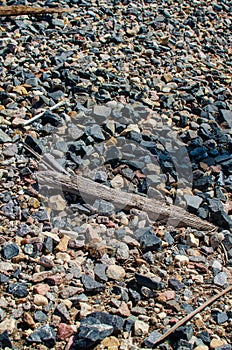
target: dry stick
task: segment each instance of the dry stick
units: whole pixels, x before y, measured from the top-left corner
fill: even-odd
[[[219,298],[232,290],[232,285],[230,285],[224,290],[223,290],[208,300],[192,312],[179,321],[155,342],[153,345],[157,345],[157,344],[162,342],[163,341],[178,328],[184,324],[188,321],[198,313],[214,302]]]
[[[147,212],[151,219],[168,222],[171,225],[179,225],[188,226],[200,230],[209,231],[213,231],[217,230],[216,226],[210,223],[204,221],[194,215],[189,213],[183,209],[173,205],[167,205],[157,200],[144,197],[136,194],[123,192],[108,187],[93,181],[80,175],[73,176],[65,175],[55,171],[48,171],[37,172],[38,181],[42,184],[67,191],[71,193],[76,193],[92,198],[97,198],[105,200],[125,208],[128,207],[133,207]]]
[[[73,9],[69,8],[51,8],[35,7],[20,5],[15,5],[11,6],[0,6],[0,16],[9,16],[28,15],[35,15],[46,14],[61,13],[73,11]]]
[[[54,110],[59,107],[65,104],[66,102],[66,100],[63,100],[61,101],[47,109],[40,113],[36,115],[32,118],[24,122],[23,125],[26,126],[30,124],[39,119],[39,118],[43,116],[43,115],[46,111],[50,111]]]

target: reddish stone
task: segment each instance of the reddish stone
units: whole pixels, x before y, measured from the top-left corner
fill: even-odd
[[[74,332],[71,326],[64,323],[60,323],[58,326],[57,335],[57,339],[64,340],[70,337],[73,333]]]
[[[110,222],[106,224],[106,227],[109,228],[115,228],[115,226],[116,226],[114,222],[110,221],[108,221]]]
[[[56,274],[48,277],[47,281],[49,281],[47,282],[53,285],[59,285],[63,283],[64,281],[65,274],[63,273],[61,274]]]
[[[34,292],[37,294],[44,295],[42,296],[46,295],[47,292],[49,292],[50,288],[48,284],[46,284],[40,283],[42,284],[38,284],[34,286]]]

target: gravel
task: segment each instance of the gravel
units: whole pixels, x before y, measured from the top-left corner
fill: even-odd
[[[231,202],[232,180],[232,142],[231,137],[232,115],[231,92],[231,3],[223,0],[213,2],[201,1],[106,1],[85,0],[53,2],[41,0],[35,3],[28,1],[27,5],[54,7],[58,6],[67,7],[67,13],[50,15],[1,17],[0,50],[0,157],[1,163],[0,226],[0,349],[103,349],[116,350],[152,348],[163,333],[230,283],[232,276],[232,213]],[[129,205],[121,206],[112,198],[68,192],[48,182],[42,186],[37,180],[37,171],[55,167],[57,171],[82,176],[117,191],[122,197],[125,192],[159,200],[160,206],[173,204],[194,214],[203,220],[216,224],[217,232],[204,232],[179,225],[178,218],[150,217],[149,208],[138,209]],[[186,324],[180,327],[156,349],[231,350],[231,303],[229,295],[225,295]],[[20,2],[11,1],[8,5],[18,5]],[[28,147],[41,156],[41,161]]]

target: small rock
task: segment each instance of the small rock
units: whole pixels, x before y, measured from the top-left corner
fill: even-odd
[[[0,334],[0,347],[1,349],[10,348],[10,349],[12,348],[12,344],[10,339],[9,337],[8,330],[6,330]]]
[[[33,300],[35,305],[40,306],[44,306],[48,305],[48,299],[44,296],[39,294],[35,294],[34,297],[34,299]]]
[[[69,323],[70,321],[70,316],[66,306],[64,303],[59,303],[55,309],[54,314],[60,317],[63,322]]]
[[[222,340],[218,339],[212,339],[210,343],[210,349],[214,350],[215,349],[216,349],[221,346],[225,345],[225,344]]]
[[[214,278],[214,284],[222,287],[226,284],[227,284],[227,274],[225,272],[221,272],[217,274]]]
[[[158,340],[161,336],[161,335],[157,330],[153,330],[155,331],[152,331],[148,337],[144,339],[143,343],[146,347],[151,348],[153,348],[154,345]]]
[[[35,293],[37,294],[44,295],[42,296],[46,295],[47,291],[48,293],[50,289],[50,286],[48,284],[44,284],[40,283],[42,284],[38,284],[33,287],[35,288],[33,288]]]
[[[96,281],[92,278],[89,276],[84,274],[83,276],[82,274],[81,280],[86,291],[89,292],[99,292],[104,290],[105,289],[105,285],[100,283]]]
[[[67,206],[67,204],[64,198],[60,195],[54,195],[50,197],[49,198],[49,206],[54,210],[61,211],[65,210],[65,209]]]
[[[114,214],[115,210],[114,205],[111,203],[104,200],[98,199],[93,203],[93,207],[97,209],[98,214],[101,215],[110,216]]]
[[[176,255],[174,259],[176,263],[177,263],[181,266],[189,265],[188,264],[189,262],[189,258],[188,257],[184,255],[178,255],[180,254]]]
[[[16,326],[16,320],[12,318],[6,318],[5,320],[0,323],[0,333],[7,331],[10,333],[8,334],[13,334],[14,330],[15,332]]]
[[[113,336],[111,336],[106,338],[101,342],[101,346],[102,345],[108,349],[109,350],[117,350],[120,345],[120,344],[119,340],[115,337]]]
[[[184,286],[185,285],[178,280],[173,278],[170,278],[168,281],[168,286],[172,289],[176,291],[177,291],[181,290]]]
[[[124,187],[124,181],[123,177],[119,174],[117,174],[110,182],[112,188],[116,189],[120,189]]]
[[[212,310],[211,313],[214,320],[218,325],[221,324],[222,324],[228,321],[228,317],[226,312],[221,312],[217,310]]]
[[[12,244],[8,244],[4,246],[3,245],[2,251],[3,257],[6,259],[11,259],[19,254],[19,246],[18,248],[17,244],[13,243]]]
[[[31,343],[39,343],[37,344],[43,343],[47,346],[49,347],[53,347],[55,345],[56,341],[55,333],[53,329],[53,328],[48,325],[44,325],[39,327],[32,333],[31,333],[27,339],[28,342]]]
[[[125,272],[124,268],[120,266],[116,265],[111,265],[107,268],[106,273],[107,277],[113,280],[118,280],[116,281],[122,280],[125,276],[126,273]]]
[[[56,338],[57,336],[57,339],[64,340],[71,337],[74,331],[73,330],[71,326],[64,323],[60,323],[58,326]]]
[[[144,286],[148,288],[156,290],[160,290],[165,288],[165,284],[163,282],[159,282],[153,278],[148,277],[144,275],[138,274],[136,272],[135,277],[136,279],[138,284],[142,286]]]
[[[194,236],[195,235],[191,233],[187,236],[187,240],[186,240],[188,245],[191,247],[198,247],[199,245],[199,239],[198,239]]]
[[[66,252],[68,247],[68,245],[70,238],[69,236],[64,235],[60,240],[60,241],[56,247],[55,248],[56,251],[61,252]]]
[[[196,210],[198,209],[203,201],[204,200],[200,197],[196,195],[192,195],[186,194],[185,193],[184,198],[189,209]]]
[[[10,284],[8,288],[8,292],[11,294],[13,294],[13,296],[19,298],[23,298],[27,296],[29,292],[28,291],[27,285],[24,283],[17,283],[13,284],[14,283]]]
[[[143,252],[154,251],[160,251],[162,246],[162,242],[161,239],[154,234],[149,232],[147,232],[142,235],[139,240],[141,247],[141,248]]]
[[[149,324],[145,323],[144,321],[136,320],[134,326],[134,332],[136,336],[144,336],[148,334],[149,330]]]

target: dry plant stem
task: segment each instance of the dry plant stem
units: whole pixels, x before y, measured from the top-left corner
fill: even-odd
[[[222,296],[232,290],[232,285],[230,285],[224,290],[223,290],[208,300],[192,312],[186,316],[178,322],[156,341],[153,345],[156,345],[162,342],[178,328],[187,322],[192,318],[198,313],[214,302]]]
[[[164,221],[171,225],[186,226],[205,231],[213,231],[217,230],[216,226],[200,219],[196,216],[187,212],[183,209],[174,205],[167,205],[155,199],[146,198],[136,194],[123,192],[102,185],[80,175],[72,176],[66,175],[53,171],[45,171],[43,172],[38,172],[37,174],[40,184],[67,191],[71,193],[76,193],[92,198],[96,198],[105,200],[125,208],[132,207],[147,212],[150,218],[154,220]]]
[[[28,15],[35,15],[46,14],[61,13],[73,11],[73,9],[69,8],[50,8],[36,7],[20,5],[15,5],[11,6],[0,6],[0,16],[9,16]]]
[[[23,125],[26,126],[32,123],[37,120],[41,117],[43,116],[43,115],[46,111],[50,111],[54,110],[59,107],[65,104],[66,102],[67,101],[63,100],[59,102],[53,106],[36,115],[32,118],[24,122]]]

